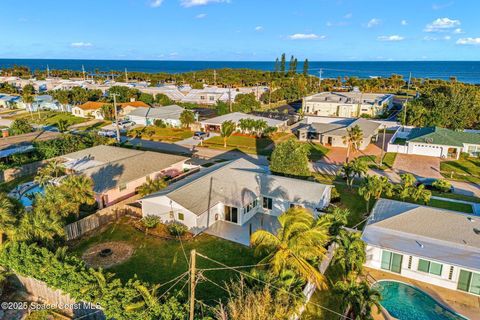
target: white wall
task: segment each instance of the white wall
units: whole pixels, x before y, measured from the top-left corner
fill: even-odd
[[[150,215],[154,215],[160,217],[162,222],[171,222],[176,221],[181,223],[187,226],[191,230],[197,228],[197,215],[188,210],[174,201],[170,199],[166,196],[161,196],[150,199],[142,199],[142,215],[145,216]],[[179,213],[184,213],[184,220],[179,220]]]
[[[392,250],[386,250],[403,255],[402,262],[402,266],[400,275],[409,278],[420,281],[439,286],[453,290],[457,290],[457,286],[460,269],[478,273],[480,270],[474,270],[436,261],[426,258],[423,259],[443,264],[442,273],[440,276],[420,271],[418,271],[418,265],[420,257],[412,256],[411,269],[408,268],[409,260],[410,255]],[[364,265],[371,268],[381,270],[385,272],[390,272],[381,268],[382,249],[374,246],[367,245],[366,250],[366,262]],[[452,279],[449,279],[450,268],[453,267]],[[393,274],[399,274],[393,272]]]

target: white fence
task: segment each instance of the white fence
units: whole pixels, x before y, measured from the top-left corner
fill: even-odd
[[[405,145],[394,144],[395,140],[398,138],[402,139],[406,139],[410,133],[412,127],[401,127],[403,128],[399,128],[391,138],[387,145],[387,152],[398,153],[402,153],[407,154],[408,152],[408,147]]]

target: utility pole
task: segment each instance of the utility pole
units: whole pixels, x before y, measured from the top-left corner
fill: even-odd
[[[384,125],[382,146],[380,162],[380,166],[384,165],[383,164],[384,151],[385,145],[386,126],[387,125]]]
[[[214,84],[216,87],[216,70],[214,70]]]
[[[85,69],[83,64],[82,66],[83,80],[85,81],[86,80],[85,77]]]
[[[120,132],[118,122],[118,114],[117,110],[116,97],[118,94],[114,93],[112,94],[113,98],[113,105],[115,118],[116,136],[117,143],[120,143]]]
[[[50,78],[50,73],[49,66],[47,63],[47,78]]]
[[[125,82],[128,83],[128,77],[127,68],[125,68]]]
[[[231,114],[232,112],[232,105],[231,92],[231,88],[229,85],[229,110]]]
[[[409,77],[407,85],[407,98],[404,104],[404,120],[403,118],[404,126],[406,126],[407,125],[406,120],[407,114],[407,110],[408,98],[410,85],[411,79],[411,71],[409,74]]]
[[[319,72],[319,89],[321,90],[322,75],[323,69],[320,69]]]
[[[194,316],[195,296],[195,283],[196,263],[196,250],[192,249],[190,253],[190,309],[189,320],[194,320]]]

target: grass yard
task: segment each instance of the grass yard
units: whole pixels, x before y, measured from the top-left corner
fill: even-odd
[[[391,169],[395,160],[397,153],[392,153],[388,152],[384,154],[384,155],[382,163],[382,167],[378,165],[380,157],[381,156],[367,155],[366,155],[358,157],[358,158],[368,162],[368,166],[369,168],[373,168],[382,170]]]
[[[146,126],[146,127],[134,129],[129,131],[127,135],[131,137],[136,137],[147,140],[156,141],[175,142],[189,138],[193,136],[193,132],[189,129],[179,128],[161,128],[153,126]]]
[[[473,210],[472,205],[463,203],[459,203],[448,201],[439,200],[435,199],[431,199],[429,203],[426,205],[433,207],[445,209],[473,214]]]
[[[432,193],[433,196],[435,196],[452,199],[460,200],[469,202],[480,203],[480,198],[477,197],[460,194],[452,193],[445,193],[433,190]]]
[[[325,273],[328,284],[328,288],[324,290],[316,290],[301,317],[302,320],[336,320],[341,318],[341,317],[325,309],[318,306],[319,305],[335,311],[341,314],[345,311],[341,309],[341,300],[339,296],[333,292],[333,287],[336,282],[341,279],[341,267],[334,264],[330,264]]]
[[[32,123],[43,125],[55,125],[61,120],[66,121],[68,126],[81,123],[88,121],[87,118],[76,117],[70,113],[65,112],[49,111],[41,111],[39,112],[33,112],[32,114],[28,113],[23,113],[15,115],[9,118],[13,120],[18,119],[25,119]]]
[[[132,257],[122,264],[113,267],[107,270],[115,273],[124,281],[137,275],[139,279],[158,284],[168,281],[188,270],[188,266],[180,242],[176,240],[166,240],[146,235],[129,224],[127,219],[122,219],[119,223],[111,225],[103,232],[82,240],[71,249],[74,254],[81,257],[84,251],[91,246],[99,243],[111,241],[125,241],[135,246],[135,251]],[[191,249],[195,249],[200,253],[230,266],[250,265],[257,263],[259,259],[253,257],[253,249],[205,234],[201,234],[192,240],[182,242],[188,258]],[[207,281],[200,281],[197,287],[197,295],[199,299],[208,301],[225,297],[225,292],[217,286]],[[225,270],[218,270],[214,271],[204,271],[202,275],[222,286],[231,279],[237,276],[236,272]],[[217,268],[221,266],[197,256],[197,268]],[[182,287],[185,281],[180,281],[178,289]],[[249,270],[244,268],[243,272]]]
[[[317,161],[323,158],[329,151],[329,149],[322,145],[317,143],[310,142],[306,142],[306,143],[308,146],[310,152],[309,159],[311,161]]]
[[[224,148],[224,142],[222,137],[218,136],[212,137],[208,139],[203,142],[203,147],[221,150],[238,150],[246,153],[253,154],[257,154],[268,155],[271,151],[267,149],[273,142],[273,140],[269,138],[257,138],[252,136],[242,135],[231,135],[227,140],[227,148]]]
[[[445,177],[449,179],[468,182],[480,184],[480,158],[466,158],[468,159],[463,159],[448,161],[442,161],[440,164],[440,168],[441,174]]]
[[[350,210],[351,215],[349,216],[347,226],[352,227],[356,225],[366,218],[366,202],[363,197],[358,194],[358,188],[353,186],[351,190],[347,185],[338,183],[334,185],[340,194],[340,207],[346,208]],[[370,210],[374,205],[374,200],[370,200]],[[364,223],[364,222],[357,227],[360,231]]]

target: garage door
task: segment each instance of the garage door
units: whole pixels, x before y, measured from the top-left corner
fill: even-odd
[[[429,145],[414,145],[412,149],[412,153],[414,154],[421,155],[429,156],[440,157],[442,151],[441,147]]]

